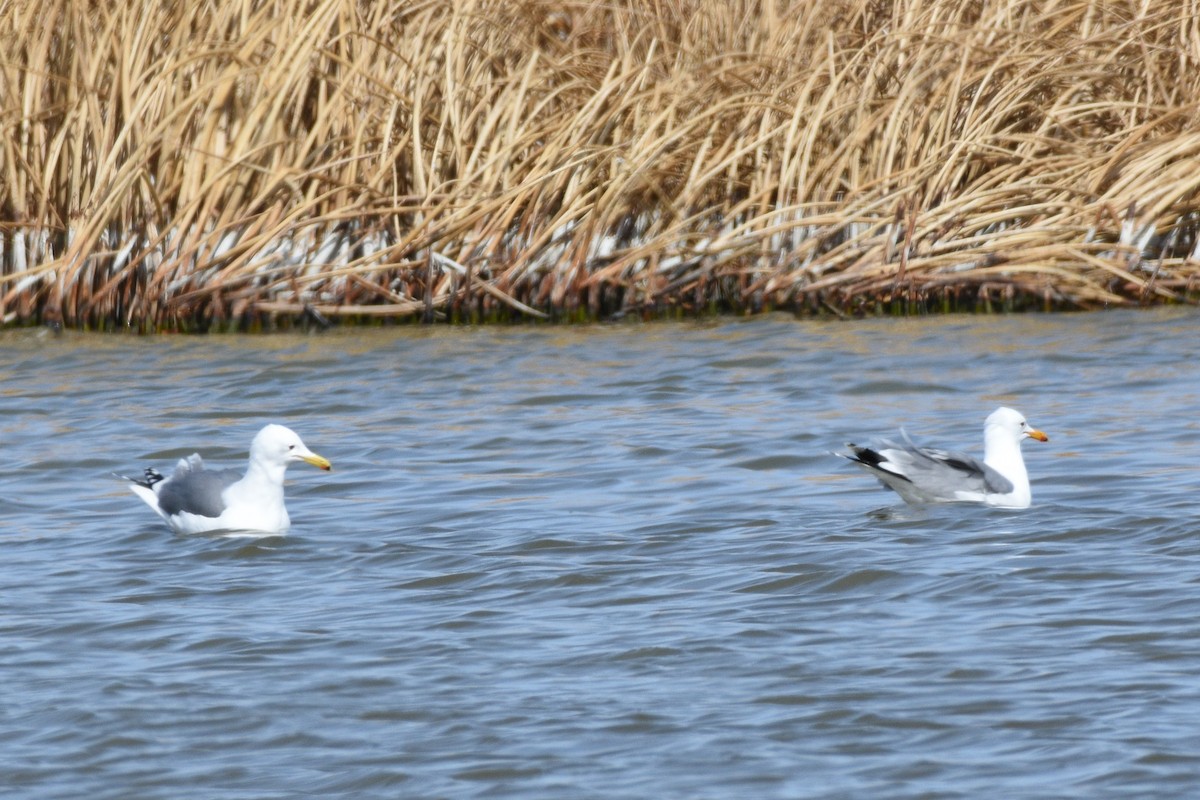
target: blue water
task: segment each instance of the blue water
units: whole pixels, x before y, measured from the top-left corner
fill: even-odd
[[[10,798],[528,798],[777,798],[1182,797],[1200,794],[1200,503],[1197,499],[1197,314],[1187,311],[802,323],[785,317],[711,323],[570,328],[405,329],[306,336],[141,338],[18,331],[0,334],[0,675],[0,785]],[[111,474],[161,468],[198,449],[212,466],[241,466],[252,434],[268,420],[288,424],[335,466],[330,475],[300,464],[289,469],[290,533],[258,538],[175,535]],[[1051,441],[1025,443],[1035,505],[1019,512],[960,506],[911,509],[830,450],[904,428],[920,441],[980,454],[982,418],[1000,403],[1018,407]]]

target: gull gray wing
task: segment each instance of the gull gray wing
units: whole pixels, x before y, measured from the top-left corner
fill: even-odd
[[[183,512],[213,518],[221,516],[226,507],[222,495],[226,488],[239,480],[241,476],[234,470],[205,470],[201,457],[195,454],[180,461],[172,477],[160,485],[158,492],[158,504],[163,513],[170,516]]]
[[[1014,489],[1012,482],[988,465],[970,455],[931,448],[919,447],[904,434],[905,442],[901,445],[888,442],[883,444],[882,455],[897,468],[891,471],[899,473],[923,491],[939,496],[952,498],[959,492],[978,493],[983,495],[1011,493]]]

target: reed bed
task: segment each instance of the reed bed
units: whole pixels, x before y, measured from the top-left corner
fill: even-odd
[[[0,0],[0,320],[104,328],[185,329],[327,319],[593,319],[621,313],[661,314],[774,309],[835,313],[1002,307],[1081,308],[1194,300],[1200,271],[1200,0],[583,0],[234,1],[167,4],[141,0]]]

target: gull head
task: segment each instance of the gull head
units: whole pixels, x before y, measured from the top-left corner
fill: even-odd
[[[331,463],[325,458],[309,450],[294,431],[284,426],[276,424],[268,424],[256,435],[250,447],[250,460],[285,466],[291,462],[302,461],[327,471],[331,470]]]
[[[985,437],[995,431],[1002,431],[1006,436],[1010,436],[1013,441],[1019,442],[1026,438],[1030,438],[1040,442],[1048,442],[1048,436],[1041,431],[1030,426],[1024,416],[1014,409],[1002,407],[997,409],[988,416],[985,423]]]

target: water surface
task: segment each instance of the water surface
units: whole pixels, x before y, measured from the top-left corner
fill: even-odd
[[[21,330],[0,335],[0,599],[0,660],[6,691],[0,711],[0,780],[10,798],[560,797],[583,798],[910,798],[1187,796],[1200,792],[1200,503],[1197,499],[1197,316],[1188,310],[1080,315],[829,322],[784,319],[578,328],[402,329],[268,337],[100,337]],[[335,465],[331,475],[298,464],[289,471],[290,534],[259,538],[174,535],[109,473],[166,467],[198,448],[212,465],[240,466],[252,434],[267,421],[285,422]],[[980,453],[982,418],[1000,403],[1019,407],[1052,441],[1025,444],[1035,506],[1020,512],[958,506],[911,510],[830,450],[904,428],[920,441]]]

